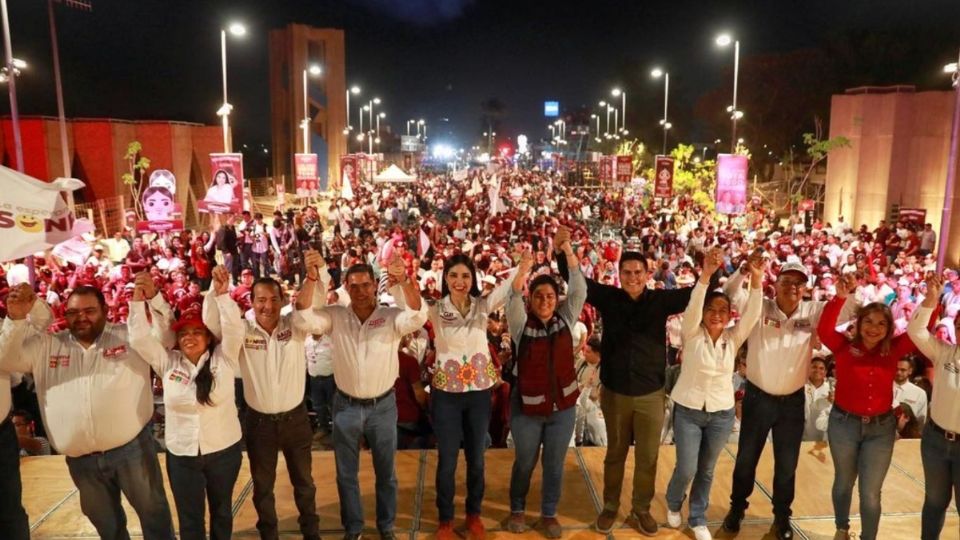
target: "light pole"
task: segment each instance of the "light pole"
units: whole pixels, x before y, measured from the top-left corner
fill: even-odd
[[[609,136],[610,132],[610,119],[611,107],[607,105],[606,101],[600,101],[598,106],[605,108],[606,110],[605,136]]]
[[[716,38],[717,45],[723,47],[727,46],[732,42],[734,45],[734,67],[733,90],[733,101],[731,106],[727,109],[731,114],[732,125],[731,138],[731,153],[736,153],[737,135],[737,122],[744,114],[737,109],[737,99],[740,45],[739,40],[735,40],[728,34],[722,34]]]
[[[363,113],[367,106],[360,106],[358,109],[359,127],[358,131],[357,140],[361,143],[358,150],[362,153],[362,141],[364,140],[363,121]]]
[[[411,124],[416,124],[416,120],[412,119],[406,121],[406,132],[407,136],[410,136],[410,128]]]
[[[669,73],[659,68],[656,68],[651,71],[651,76],[656,79],[662,77],[663,77],[665,82],[664,87],[664,108],[663,117],[660,121],[661,126],[663,126],[663,155],[667,155],[667,135],[671,125],[668,120],[669,77]]]
[[[2,21],[4,38],[5,68],[7,75],[7,79],[11,112],[11,121],[14,138],[15,154],[17,162],[17,170],[23,174],[24,171],[23,153],[21,135],[19,127],[19,117],[17,104],[16,83],[16,76],[19,70],[12,55],[12,48],[10,34],[8,13],[6,0],[0,0],[0,11],[2,11]],[[33,283],[32,277],[30,282]]]
[[[952,84],[955,90],[954,116],[953,115],[945,192],[940,231],[937,241],[937,268],[940,272],[944,267],[946,255],[946,241],[951,228],[952,210],[955,200],[955,184],[957,171],[958,145],[960,141],[960,55],[958,55],[958,62],[949,64],[944,67],[944,72],[952,74]]]
[[[380,112],[376,117],[376,139],[375,141],[378,146],[380,143],[380,120],[386,116],[385,112]]]
[[[322,75],[322,69],[319,65],[313,64],[302,71],[303,93],[303,108],[304,116],[302,121],[303,137],[303,153],[309,153],[310,149],[309,132],[310,120],[308,94],[308,74],[316,77]]]
[[[595,114],[591,114],[591,119],[595,120],[596,126],[595,125],[595,130],[596,140],[600,141],[599,140],[600,119],[599,115]]]
[[[350,132],[353,128],[350,122],[350,94],[358,95],[361,91],[360,87],[355,85],[350,88],[346,90],[346,125],[343,131],[344,135],[349,135],[349,130]],[[349,136],[348,138],[348,144],[349,142]]]
[[[234,36],[240,37],[246,34],[246,29],[241,23],[231,23],[228,29],[221,29],[221,49],[222,71],[223,104],[216,114],[222,118],[224,151],[226,153],[232,152],[229,128],[229,115],[233,107],[228,101],[227,86],[227,66],[226,43],[227,30]]]
[[[368,152],[372,155],[373,145],[374,114],[374,107],[382,102],[381,101],[380,98],[376,97],[368,102],[368,106],[363,110],[367,110],[369,115],[368,121],[368,130],[371,132],[368,136]]]
[[[618,88],[614,88],[611,93],[613,97],[621,97],[621,129],[625,129],[626,119],[625,102],[626,104],[626,92]]]
[[[427,136],[426,138],[427,128],[426,121],[423,119],[419,119],[417,123],[418,129],[418,137],[422,135],[423,140],[425,143]],[[422,127],[422,133],[420,132]]]

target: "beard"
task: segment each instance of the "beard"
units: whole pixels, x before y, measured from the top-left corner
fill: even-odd
[[[82,323],[75,323],[69,326],[70,333],[79,340],[91,342],[97,339],[102,332],[105,326],[105,319],[101,319],[101,320]]]

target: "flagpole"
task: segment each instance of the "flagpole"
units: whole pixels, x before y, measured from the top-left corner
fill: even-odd
[[[50,30],[56,93],[58,109],[58,117],[63,176],[67,178],[73,177],[69,157],[69,151],[65,115],[65,111],[61,78],[57,35],[53,0],[48,0],[48,14]],[[74,192],[67,190],[66,195],[69,210],[72,214],[75,209]]]

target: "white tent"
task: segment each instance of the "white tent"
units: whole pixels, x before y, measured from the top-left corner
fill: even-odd
[[[411,183],[415,181],[416,177],[407,174],[393,163],[386,169],[374,177],[374,182],[379,183],[395,182],[398,183]]]

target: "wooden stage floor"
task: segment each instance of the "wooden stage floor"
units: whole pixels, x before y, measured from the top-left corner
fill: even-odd
[[[31,518],[32,538],[96,538],[95,530],[80,511],[79,498],[61,456],[23,459],[24,504]],[[901,441],[896,444],[894,459],[883,488],[883,512],[879,538],[898,540],[918,537],[924,488],[918,441]],[[566,459],[563,494],[559,511],[565,539],[600,538],[590,527],[600,507],[604,448],[582,448],[569,451]],[[804,442],[798,471],[796,500],[793,507],[797,538],[811,540],[832,539],[834,528],[830,492],[833,470],[828,448]],[[396,458],[399,484],[397,534],[403,538],[432,537],[437,525],[434,482],[437,455],[432,451],[401,451]],[[486,493],[483,516],[492,538],[544,538],[536,531],[517,536],[502,530],[499,522],[509,514],[509,479],[513,456],[513,450],[489,450],[486,455]],[[772,448],[768,445],[758,469],[756,488],[739,539],[771,538]],[[323,536],[337,539],[341,534],[332,452],[314,452],[313,469]],[[711,530],[717,531],[728,506],[736,446],[729,445],[718,461],[708,514]],[[256,538],[256,514],[251,501],[252,484],[245,459],[235,490],[235,538]],[[276,493],[283,537],[298,537],[297,515],[283,460],[280,455]],[[653,515],[664,525],[666,517],[664,494],[675,460],[674,448],[667,446],[661,448]],[[368,454],[362,463],[360,480],[369,536],[377,539],[374,515],[374,473]],[[621,519],[611,538],[636,538],[641,536],[621,522],[630,505],[631,454],[627,462],[627,479],[622,497]],[[536,470],[528,502],[528,521],[534,521],[539,516],[540,469]],[[941,538],[960,539],[960,521],[953,506]],[[462,519],[465,475],[462,457],[458,469],[458,519]],[[656,538],[673,539],[694,538],[690,529],[673,530],[663,527]],[[137,518],[125,501],[131,534],[140,534]],[[855,515],[851,530],[859,532],[859,522]],[[852,511],[856,515],[858,504],[855,493]]]

